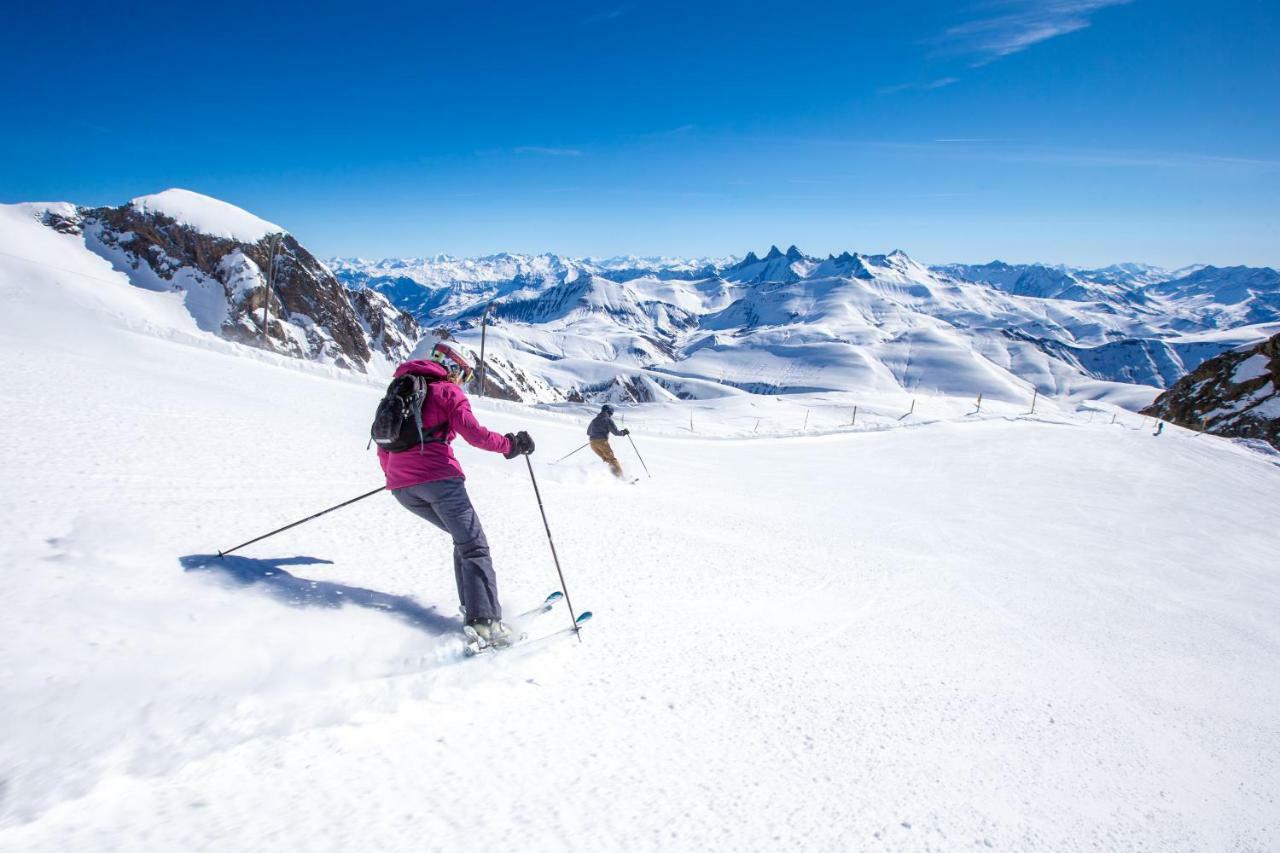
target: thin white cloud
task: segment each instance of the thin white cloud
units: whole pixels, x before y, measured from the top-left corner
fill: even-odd
[[[961,142],[992,143],[978,147],[960,147],[948,150],[948,155],[964,159],[976,159],[1000,162],[1107,168],[1169,169],[1174,170],[1197,169],[1237,169],[1268,170],[1280,168],[1280,161],[1267,159],[1168,151],[1153,151],[1114,149],[1013,146],[998,145],[1002,140],[935,140],[935,142]],[[919,151],[927,151],[927,147],[919,146]]]
[[[1075,150],[1061,150],[1050,149],[1043,151],[1006,154],[1007,159],[1034,162],[1083,166],[1152,168],[1160,169],[1215,168],[1273,169],[1280,168],[1280,161],[1205,154],[1192,154],[1173,152],[1116,151],[1087,149]]]
[[[1038,43],[1089,27],[1091,15],[1104,8],[1130,3],[1134,0],[1009,0],[1002,4],[1010,11],[960,24],[945,31],[936,41],[948,52],[976,56],[975,66],[984,65],[1006,56],[1020,52]]]
[[[559,157],[578,157],[583,156],[583,151],[577,149],[536,146],[521,146],[514,149],[514,153]]]
[[[664,189],[617,188],[609,191],[616,195],[642,197],[687,199],[691,200],[718,199],[726,197],[724,193],[711,191]]]
[[[1276,168],[1280,167],[1280,161],[1276,160],[1209,155],[1205,155],[1203,159],[1209,162],[1227,165],[1242,166],[1250,166],[1268,168]]]
[[[1019,140],[989,138],[943,138],[915,142],[874,139],[799,137],[789,140],[796,145],[918,156],[934,159],[941,157],[962,160],[1088,167],[1257,171],[1280,170],[1280,159],[1215,153],[1195,153],[1163,150],[1121,149],[1038,145]]]
[[[697,125],[693,124],[684,124],[679,126],[663,130],[649,132],[640,135],[647,137],[666,137],[681,136],[689,134],[697,129]]]
[[[957,83],[959,78],[953,77],[945,77],[922,83],[905,83],[881,88],[876,91],[878,95],[887,95],[907,91],[927,91],[939,89]]]
[[[622,6],[607,9],[603,9],[585,17],[581,21],[582,24],[589,25],[601,23],[617,19],[629,11],[629,6]]]

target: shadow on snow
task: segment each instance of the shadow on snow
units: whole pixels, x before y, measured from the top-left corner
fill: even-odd
[[[332,564],[329,560],[304,556],[268,559],[255,559],[231,555],[220,557],[216,555],[198,554],[178,558],[185,571],[204,571],[247,587],[255,587],[285,604],[296,607],[339,608],[346,605],[366,607],[392,613],[412,625],[433,634],[457,633],[463,627],[460,620],[437,613],[434,606],[424,607],[410,597],[393,595],[364,588],[298,577],[285,570],[284,566]]]

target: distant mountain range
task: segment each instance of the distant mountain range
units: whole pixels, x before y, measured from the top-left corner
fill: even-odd
[[[816,257],[775,247],[739,258],[568,258],[550,254],[367,260],[335,257],[326,263],[350,287],[376,290],[430,327],[444,329],[475,348],[480,314],[490,303],[490,346],[506,372],[553,391],[507,390],[521,399],[613,395],[621,399],[722,393],[691,382],[778,393],[832,389],[909,390],[1025,396],[1031,386],[1046,394],[1108,393],[1096,382],[1146,386],[1150,398],[1217,353],[1267,336],[1270,324],[1280,323],[1280,273],[1268,268],[1194,266],[1173,271],[1136,263],[1093,269],[1027,264],[921,265],[899,250],[883,256],[848,253]]]
[[[443,336],[479,356],[482,317],[489,319],[486,347],[489,393],[523,401],[600,400],[636,401],[738,394],[838,391],[960,394],[1023,401],[1034,391],[1059,397],[1101,398],[1138,408],[1216,355],[1268,339],[1280,330],[1280,273],[1271,268],[1193,267],[1173,271],[1135,263],[1092,269],[1030,264],[923,265],[904,253],[809,256],[795,246],[737,257],[575,259],[552,254],[384,259],[334,258],[322,263],[284,230],[230,204],[183,190],[170,190],[116,207],[88,208],[65,203],[0,206],[0,285],[21,286],[37,271],[59,286],[78,287],[79,298],[97,299],[109,283],[163,295],[188,319],[162,321],[275,352],[377,374]]]

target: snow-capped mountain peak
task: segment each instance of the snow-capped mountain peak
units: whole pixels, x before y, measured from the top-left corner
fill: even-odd
[[[84,302],[110,322],[137,323],[144,317],[148,327],[184,334],[210,335],[291,357],[317,361],[360,372],[383,371],[408,355],[422,333],[415,319],[392,305],[382,294],[351,291],[289,233],[233,205],[185,190],[168,190],[116,207],[86,208],[70,204],[0,206],[0,246],[6,249],[0,268],[0,284],[27,281],[41,267],[52,277],[51,289],[87,298]],[[145,306],[144,311],[122,309],[122,305]],[[92,280],[95,291],[83,290]],[[48,235],[59,236],[51,246]]]
[[[1083,381],[1110,380],[1163,388],[1209,356],[1263,334],[1252,327],[1221,337],[1216,331],[1239,327],[1246,314],[1187,294],[1161,295],[1141,282],[1167,279],[1168,273],[1150,265],[1115,265],[1104,272],[1039,264],[923,265],[899,248],[885,254],[838,253],[817,260],[791,245],[785,253],[774,244],[762,256],[751,250],[739,260],[624,258],[601,259],[515,255],[386,269],[349,269],[339,273],[350,285],[373,287],[435,326],[455,324],[462,338],[475,334],[482,305],[494,301],[491,321],[504,326],[518,350],[534,348],[552,358],[601,358],[626,370],[651,369],[755,389],[885,387],[886,380],[916,387],[1000,387],[1024,393],[1008,373],[1029,378],[1045,393],[1063,393]],[[976,353],[994,363],[958,379],[934,375]],[[1261,297],[1253,295],[1248,303],[1262,306],[1248,318],[1280,319]],[[546,376],[549,387],[562,383],[543,367],[528,361],[526,373]],[[863,359],[885,366],[865,372]],[[1213,334],[1184,340],[1180,335]]]
[[[285,233],[283,228],[224,201],[184,189],[174,188],[156,194],[141,196],[130,201],[129,206],[143,213],[159,214],[202,233],[243,243],[256,243],[271,233]]]
[[[818,262],[803,255],[794,244],[784,253],[776,245],[772,245],[766,255],[761,259],[753,252],[748,252],[744,259],[739,263],[721,270],[720,274],[727,280],[745,284],[757,283],[769,281],[794,281],[806,277],[819,266]]]
[[[7,244],[20,248],[33,226],[65,247],[108,262],[135,287],[179,297],[200,330],[244,343],[358,370],[378,369],[413,349],[420,327],[443,330],[465,348],[478,351],[482,315],[489,318],[487,359],[493,369],[490,392],[516,399],[535,400],[713,395],[745,391],[918,390],[1022,399],[1032,385],[1043,394],[1098,394],[1099,383],[1123,383],[1125,398],[1145,406],[1156,393],[1222,350],[1275,334],[1265,325],[1280,322],[1280,273],[1267,269],[1205,267],[1179,276],[1146,264],[1117,264],[1097,270],[1004,262],[926,267],[898,248],[884,255],[843,251],[822,259],[806,255],[795,244],[737,258],[638,257],[586,258],[502,252],[483,257],[333,258],[324,266],[287,234],[269,245],[264,239],[279,227],[217,199],[175,188],[115,208],[86,209],[70,205],[20,206],[3,219],[18,231]]]

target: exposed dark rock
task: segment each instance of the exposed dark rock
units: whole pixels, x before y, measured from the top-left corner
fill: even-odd
[[[414,318],[397,309],[379,294],[349,290],[290,234],[268,234],[253,244],[208,234],[152,210],[128,206],[78,209],[75,219],[49,211],[43,223],[61,233],[83,235],[87,247],[112,262],[140,287],[184,291],[192,308],[191,291],[199,290],[200,310],[191,309],[199,325],[227,339],[300,358],[330,362],[344,368],[365,372],[375,350],[396,362],[406,357],[422,332]],[[266,285],[267,270],[273,270],[270,293]]]
[[[52,211],[46,211],[42,219],[43,224],[63,234],[78,236],[82,234],[82,218],[78,215],[74,218],[61,215]]]
[[[351,293],[351,302],[363,327],[372,350],[381,352],[396,361],[403,360],[422,336],[423,331],[414,317],[395,308],[385,296],[373,290],[361,290]]]
[[[1185,427],[1225,436],[1263,440],[1280,450],[1280,396],[1276,393],[1280,384],[1280,334],[1256,345],[1227,352],[1206,361],[1159,397],[1142,413],[1160,418]]]

